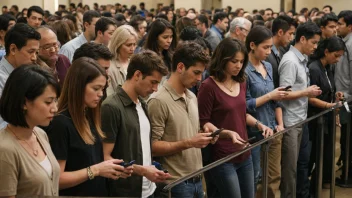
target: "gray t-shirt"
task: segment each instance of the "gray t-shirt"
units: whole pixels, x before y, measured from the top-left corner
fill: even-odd
[[[310,83],[309,78],[309,71],[307,67],[308,57],[300,52],[295,47],[291,46],[289,51],[284,55],[280,63],[279,68],[279,73],[280,85],[281,87],[292,86],[292,91],[297,91],[302,90],[308,87]],[[291,126],[297,123],[306,119],[307,118],[308,102],[308,97],[303,97],[293,100],[282,101],[283,115],[283,119],[285,127]]]

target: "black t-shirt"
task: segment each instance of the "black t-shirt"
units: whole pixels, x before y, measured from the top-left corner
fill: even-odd
[[[67,172],[80,170],[99,163],[103,161],[103,153],[102,142],[97,133],[94,127],[91,127],[92,134],[95,136],[95,145],[90,145],[86,144],[81,137],[75,127],[68,110],[66,110],[55,116],[52,122],[46,130],[52,150],[58,160],[66,160],[65,172]],[[58,191],[60,196],[89,196],[93,197],[100,196],[108,196],[108,193],[106,179],[102,177],[97,177],[92,180],[88,180],[74,187]]]

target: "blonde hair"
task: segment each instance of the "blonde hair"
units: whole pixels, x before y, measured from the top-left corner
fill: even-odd
[[[138,35],[133,27],[129,25],[123,25],[117,28],[112,36],[112,37],[108,46],[110,51],[113,55],[115,59],[118,59],[119,55],[118,51],[121,46],[129,39],[131,38],[131,36],[135,37],[136,41],[138,40]]]

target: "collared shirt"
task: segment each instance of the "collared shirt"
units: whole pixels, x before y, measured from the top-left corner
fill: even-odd
[[[352,64],[352,33],[350,33],[344,38],[343,39],[346,45],[346,50],[345,52],[336,65],[335,70],[335,77],[336,91],[340,91],[344,93],[344,97],[348,100],[352,97],[352,88],[351,84],[352,78],[352,68],[351,70]]]
[[[174,142],[186,139],[189,139],[197,134],[200,128],[198,110],[197,98],[192,92],[187,89],[185,91],[185,97],[180,95],[170,86],[169,82],[165,82],[158,92],[152,94],[148,102],[149,115],[152,128],[152,142],[161,141]],[[201,168],[202,168],[202,159],[201,150],[198,148],[190,148],[171,155],[159,157],[159,161],[167,171],[168,170],[172,177],[168,180],[175,180]]]
[[[107,89],[107,94],[108,96],[113,94],[117,92],[120,86],[121,87],[123,85],[126,80],[126,73],[123,72],[121,63],[117,60],[115,59],[110,61],[109,76],[109,82],[108,80],[109,85]]]
[[[290,50],[284,55],[281,61],[279,66],[280,86],[284,87],[288,86],[292,86],[292,91],[297,91],[302,90],[308,87],[310,83],[309,80],[309,71],[307,67],[308,57],[304,55],[294,47],[290,45]],[[306,119],[307,117],[308,97],[303,97],[293,100],[287,100],[281,102],[283,109],[283,118],[285,126],[291,126],[297,123]]]
[[[223,32],[220,30],[214,25],[210,28],[210,31],[213,31],[215,34],[216,32],[216,34],[219,38],[221,41],[223,38]]]
[[[247,112],[251,114],[254,117],[259,120],[265,125],[274,130],[277,123],[275,117],[275,108],[279,107],[277,102],[273,101],[268,102],[259,107],[256,107],[256,99],[274,90],[274,86],[272,74],[272,68],[270,63],[263,61],[262,63],[267,73],[266,77],[263,78],[262,74],[257,71],[253,65],[249,61],[245,71],[248,77],[247,80],[246,103],[247,107]],[[254,133],[259,131],[256,128],[250,127],[250,132]]]
[[[212,32],[209,28],[204,35],[205,41],[206,39],[209,43],[212,49],[212,51],[215,51],[215,49],[220,42],[221,42],[221,38],[219,38],[217,34],[213,31]]]
[[[6,57],[3,57],[0,62],[0,97],[2,94],[3,90],[5,86],[5,84],[9,76],[12,72],[14,69],[14,67],[7,61]],[[8,124],[0,117],[0,129],[5,127]]]
[[[85,38],[84,33],[81,33],[79,36],[68,42],[62,46],[59,52],[59,54],[62,54],[66,56],[70,61],[71,64],[74,54],[76,50],[77,49],[82,45],[86,43],[87,43],[87,39]]]
[[[136,159],[136,164],[143,164],[143,153],[141,139],[141,135],[139,119],[135,104],[121,87],[119,87],[116,93],[107,97],[104,101],[101,108],[102,124],[102,130],[106,133],[106,138],[103,142],[116,144],[111,154],[112,157],[118,159],[123,159],[126,163]],[[142,176],[134,175],[126,179],[109,180],[110,194],[112,196],[135,197],[142,197]],[[147,116],[147,106],[141,98],[139,100]]]

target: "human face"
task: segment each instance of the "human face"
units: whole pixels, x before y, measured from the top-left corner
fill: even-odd
[[[228,18],[225,18],[222,20],[221,21],[219,20],[220,21],[219,25],[219,27],[222,31],[226,31],[228,26],[228,22],[229,22]]]
[[[243,27],[238,27],[237,30],[237,39],[241,40],[241,41],[245,42],[247,36],[250,30],[250,25],[246,23]]]
[[[329,7],[327,7],[323,9],[323,13],[324,12],[327,14],[331,12]]]
[[[181,8],[180,11],[180,17],[182,17],[186,15],[186,10],[183,8]]]
[[[343,50],[332,52],[328,52],[328,50],[326,50],[325,53],[325,58],[328,64],[334,64],[338,62],[341,57],[344,53],[344,51]]]
[[[171,45],[173,38],[173,31],[171,29],[167,28],[163,33],[158,36],[158,44],[160,51],[164,50],[168,50]]]
[[[119,54],[122,59],[126,59],[130,58],[133,54],[136,47],[136,38],[133,36],[131,36],[125,43],[120,46],[119,50]]]
[[[255,45],[252,41],[250,44],[252,50],[254,50],[254,55],[256,59],[261,61],[266,59],[270,54],[271,52],[271,48],[273,43],[272,38],[271,38],[262,42],[258,45]]]
[[[271,17],[272,19],[272,13],[273,15],[272,11],[268,10],[267,9],[264,13],[263,19],[265,20],[263,21],[266,21],[270,19]]]
[[[139,38],[141,38],[145,35],[147,27],[147,23],[148,22],[144,21],[138,25],[138,32]]]
[[[337,23],[334,21],[328,21],[327,25],[325,27],[321,27],[323,37],[325,38],[329,38],[336,35],[337,31]]]
[[[12,20],[8,22],[10,23],[7,25],[9,25],[7,30],[10,30],[16,23],[16,21]]]
[[[305,54],[309,56],[309,55],[313,54],[316,49],[317,49],[317,45],[320,39],[320,35],[316,35],[318,34],[315,35],[310,39],[307,40],[305,37],[300,38],[303,39],[303,54]]]
[[[114,25],[109,25],[107,30],[102,34],[102,41],[104,42],[102,42],[105,46],[109,46],[108,45],[115,30],[116,30],[116,26]]]
[[[110,60],[106,60],[101,58],[97,60],[98,64],[104,69],[107,75],[109,74]]]
[[[200,30],[202,33],[205,28],[203,23],[201,23],[196,17],[195,22],[195,24],[198,30]]]
[[[94,17],[93,19],[92,17],[92,22],[90,24],[87,22],[85,22],[85,32],[88,32],[89,38],[87,39],[92,40],[95,38],[95,28],[96,22],[101,18]]]
[[[227,76],[237,76],[241,70],[243,66],[244,58],[245,58],[243,53],[241,52],[237,52],[233,58],[227,62],[225,70],[225,72]]]
[[[106,77],[102,75],[100,75],[91,82],[86,85],[85,89],[84,102],[86,107],[92,108],[96,108],[100,101],[103,96],[103,91],[106,85],[107,79],[106,81]]]
[[[294,39],[294,34],[296,30],[297,29],[293,26],[291,26],[289,30],[288,30],[284,33],[283,34],[280,38],[281,44],[284,48],[285,47]]]
[[[182,64],[177,68],[177,72],[181,73],[180,74],[181,81],[184,87],[187,88],[191,88],[198,84],[197,83],[201,81],[202,77],[202,73],[203,73],[206,67],[206,66],[204,63],[198,62],[195,65],[191,66],[190,66],[187,70],[183,63],[179,63]]]
[[[344,18],[340,18],[338,21],[337,34],[342,37],[344,38],[345,37],[351,32],[351,29],[349,25],[348,27],[344,20]]]
[[[32,10],[31,15],[28,19],[27,17],[27,21],[28,25],[34,28],[38,28],[41,24],[43,20],[43,15],[34,11],[33,12]]]
[[[299,17],[298,15],[298,23],[301,24],[306,22],[306,18],[304,16],[300,15]]]
[[[57,104],[57,97],[56,92],[53,86],[51,85],[47,85],[42,94],[36,98],[32,101],[30,101],[26,99],[25,103],[24,108],[26,111],[25,118],[29,126],[32,127],[39,125],[42,126],[48,126],[53,118],[58,109]]]
[[[39,49],[39,42],[38,40],[30,39],[32,40],[27,40],[27,42],[25,46],[24,46],[19,50],[14,43],[10,45],[11,54],[14,55],[15,62],[13,66],[16,67],[17,67],[24,64],[30,64],[35,63],[35,62],[37,59],[37,52]]]
[[[55,66],[56,63],[58,59],[58,51],[59,49],[57,37],[55,33],[51,31],[47,30],[41,30],[39,33],[41,34],[40,47],[38,52],[38,56],[45,62],[50,66]]]
[[[151,75],[143,77],[142,73],[138,72],[140,73],[137,75],[136,90],[137,94],[143,98],[148,96],[154,92],[155,92],[158,90],[158,86],[161,81],[162,77],[163,77],[161,73],[157,71],[153,71]]]
[[[172,12],[171,10],[167,12],[167,17],[169,22],[172,22],[173,18],[173,14],[174,16],[173,11]]]

